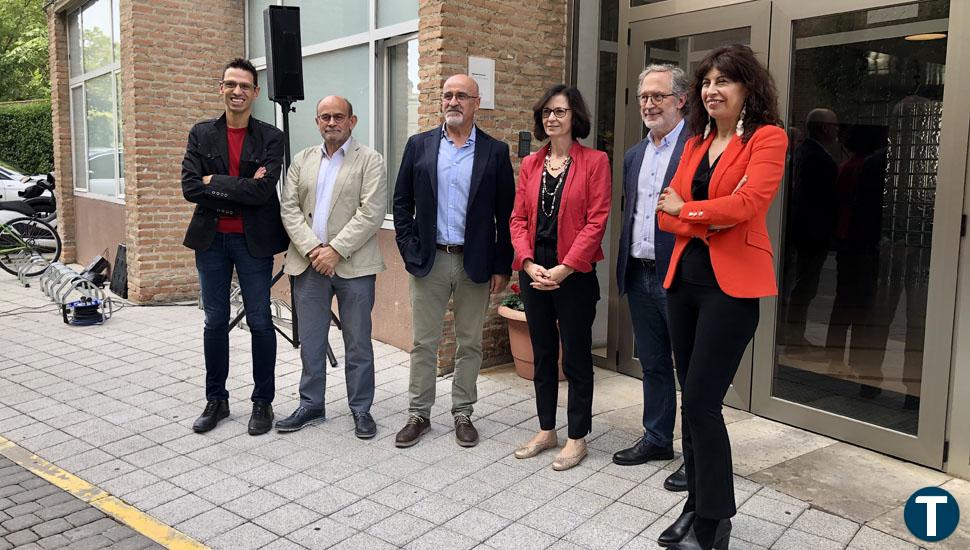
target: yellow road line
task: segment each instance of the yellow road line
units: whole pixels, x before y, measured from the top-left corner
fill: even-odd
[[[27,450],[0,436],[0,454],[76,497],[88,503],[127,526],[171,550],[205,550],[206,546],[186,535],[122,501],[118,498],[37,456]]]

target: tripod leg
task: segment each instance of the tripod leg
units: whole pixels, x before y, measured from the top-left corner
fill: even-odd
[[[300,344],[298,329],[298,318],[294,288],[295,277],[289,275],[291,302],[292,332],[292,338],[287,337],[287,340],[291,343],[294,348],[299,348]]]

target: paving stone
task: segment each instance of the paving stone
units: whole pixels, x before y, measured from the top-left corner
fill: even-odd
[[[21,530],[28,529],[33,526],[44,522],[41,518],[31,513],[25,513],[21,515],[16,515],[0,524],[4,529],[11,533],[17,532]]]
[[[648,526],[660,519],[660,515],[620,502],[614,502],[593,517],[593,520],[636,534],[640,533]]]
[[[918,550],[917,546],[911,543],[866,526],[863,526],[851,541],[847,547],[851,550]]]
[[[75,527],[62,518],[55,518],[55,519],[40,523],[33,526],[32,530],[42,538],[48,537],[57,534],[70,530]]]
[[[72,547],[75,542],[100,534],[116,525],[114,520],[103,516],[102,518],[92,522],[80,525],[62,533],[65,536],[72,541]]]
[[[473,539],[443,527],[437,527],[425,533],[412,541],[404,547],[408,550],[467,550],[477,545],[479,543]]]
[[[478,507],[514,521],[540,507],[542,502],[504,490],[480,503]]]
[[[46,521],[54,518],[68,516],[74,513],[84,510],[89,509],[89,505],[78,499],[74,498],[64,503],[58,505],[42,508],[36,512],[37,516]]]
[[[497,550],[508,549],[516,549],[527,548],[537,550],[541,550],[547,548],[557,541],[557,539],[540,531],[524,525],[515,523],[503,529],[484,542],[488,545]]]
[[[302,505],[325,516],[327,516],[355,502],[361,498],[356,495],[334,486],[329,486],[324,489],[311,493],[300,499],[297,502]]]
[[[587,548],[595,548],[603,550],[613,550],[621,548],[624,544],[633,538],[634,534],[622,529],[617,528],[603,522],[590,520],[565,534],[565,539]]]
[[[41,486],[31,489],[15,495],[11,495],[10,499],[15,503],[20,504],[37,501],[42,498],[48,496],[61,492],[61,490],[41,479],[37,480],[41,482]],[[22,482],[20,486],[25,486]]]
[[[559,507],[551,504],[546,504],[518,520],[519,523],[544,532],[557,538],[561,538],[569,532],[585,522],[586,518],[579,514]]]
[[[398,482],[388,486],[369,497],[372,500],[398,510],[402,510],[416,503],[428,495],[428,491],[405,482]],[[453,498],[456,497],[452,494],[448,494]]]
[[[469,508],[469,506],[465,504],[443,495],[432,493],[420,501],[404,510],[411,514],[434,523],[441,524],[457,516]]]
[[[71,550],[98,550],[107,548],[115,542],[102,535],[98,534],[86,538],[82,540],[72,541],[70,546]]]
[[[215,507],[213,504],[193,494],[187,494],[175,499],[150,510],[149,514],[165,523],[172,525],[182,522],[192,517],[197,516]]]
[[[448,528],[481,542],[486,540],[512,523],[511,521],[499,515],[477,508],[471,508],[452,519],[446,523]]]
[[[37,503],[43,508],[54,506],[78,500],[72,495],[64,491],[59,491],[55,493],[37,500]]]
[[[396,550],[398,547],[386,542],[366,533],[357,533],[357,534],[342,541],[330,549],[332,550]]]
[[[277,536],[269,531],[251,523],[245,523],[225,533],[207,541],[206,545],[215,550],[254,550],[259,549],[270,542],[276,540]]]
[[[70,539],[60,534],[55,535],[38,540],[35,544],[46,550],[69,547]]]
[[[754,517],[772,522],[780,525],[789,526],[807,509],[808,505],[803,503],[799,505],[793,505],[787,502],[779,501],[764,497],[758,493],[751,497],[742,505],[738,507],[738,512]]]
[[[277,508],[287,503],[287,500],[279,496],[264,489],[256,489],[248,494],[225,503],[223,507],[236,514],[242,517],[250,520]]]
[[[394,515],[398,511],[389,507],[367,499],[362,499],[334,513],[330,517],[348,526],[358,530],[365,530],[373,525]]]
[[[366,532],[389,543],[402,547],[434,527],[432,523],[403,512],[399,512],[380,521],[368,528]]]
[[[244,523],[245,519],[231,512],[222,508],[215,508],[190,518],[175,526],[178,530],[198,540],[207,540],[226,532]]]
[[[842,550],[844,545],[829,539],[821,537],[794,529],[789,529],[770,547],[774,550],[803,550],[807,549],[818,550]]]
[[[738,513],[732,520],[732,540],[736,538],[742,540],[763,546],[770,547],[781,535],[785,530],[785,526],[780,525],[758,518]]]
[[[355,530],[328,518],[321,518],[313,523],[297,530],[285,537],[289,540],[307,548],[328,548],[356,534]]]
[[[840,543],[844,545],[848,544],[859,530],[860,525],[851,521],[816,509],[808,509],[792,524],[792,527],[801,531],[823,537]]]
[[[21,547],[38,540],[39,537],[29,529],[23,529],[17,531],[11,532],[4,537],[5,540],[15,548]]]

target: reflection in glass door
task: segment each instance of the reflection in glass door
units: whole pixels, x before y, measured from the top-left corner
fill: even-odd
[[[888,16],[872,10],[793,20],[788,113],[791,147],[784,204],[780,292],[776,320],[775,357],[770,396],[907,435],[918,435],[924,386],[924,353],[933,229],[940,160],[949,1],[931,0],[899,7]]]

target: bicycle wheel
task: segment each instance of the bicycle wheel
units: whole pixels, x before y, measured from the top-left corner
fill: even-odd
[[[62,249],[61,239],[57,233],[48,223],[36,218],[21,217],[8,221],[0,227],[0,268],[12,274],[16,275],[21,264],[34,256],[38,256],[44,259],[46,263],[33,266],[25,272],[25,276],[38,276],[46,269],[47,264],[57,261],[60,256]]]

